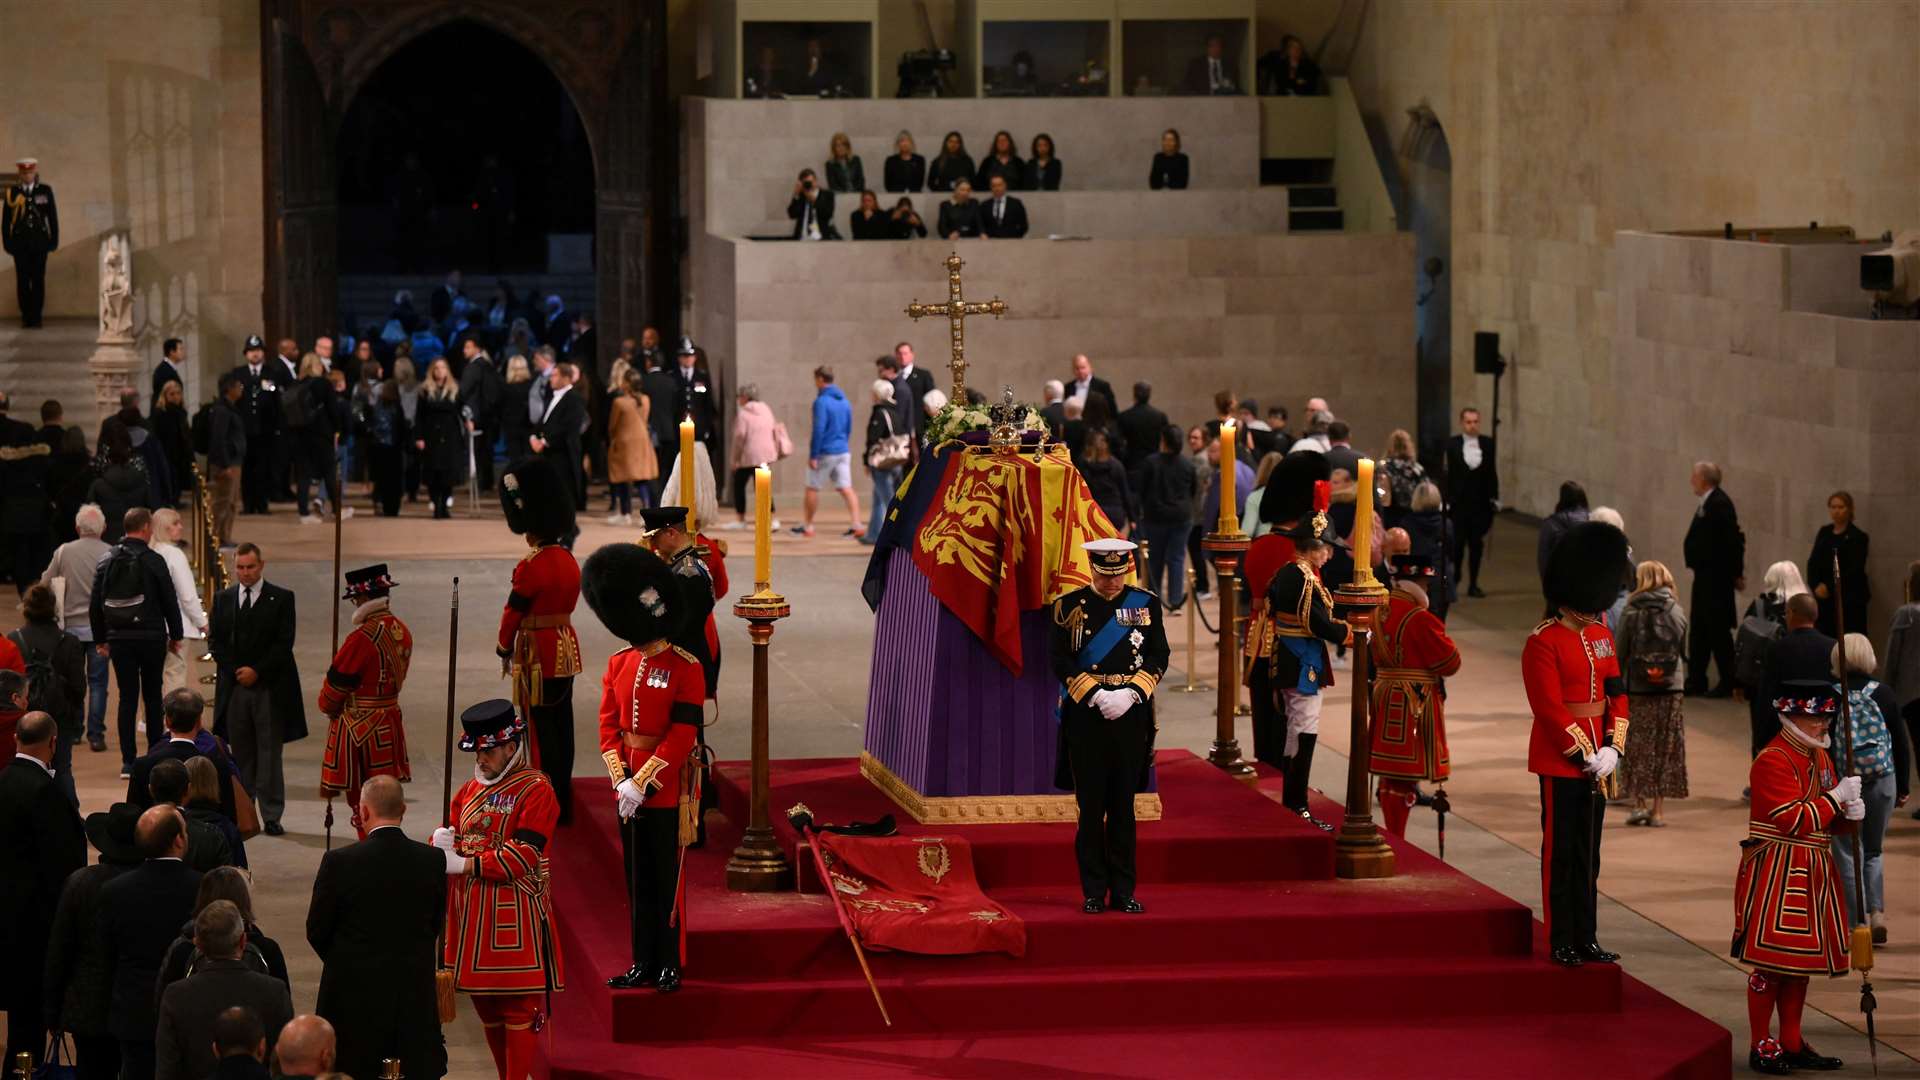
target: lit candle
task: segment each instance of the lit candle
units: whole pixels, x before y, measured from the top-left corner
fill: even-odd
[[[762,464],[755,469],[756,514],[755,519],[755,576],[756,588],[766,590],[770,588],[771,534],[771,473],[768,465]]]
[[[1360,458],[1358,462],[1358,474],[1355,492],[1356,506],[1352,543],[1355,584],[1371,579],[1371,536],[1374,508],[1373,482],[1375,462],[1369,458]]]
[[[695,426],[689,415],[680,424],[680,501],[687,508],[686,529],[689,536],[698,535],[695,505],[695,462],[693,456],[695,441]]]
[[[1237,424],[1233,419],[1222,420],[1219,433],[1220,445],[1220,492],[1219,515],[1216,530],[1222,534],[1238,532],[1238,517],[1235,505],[1235,480],[1237,460]]]

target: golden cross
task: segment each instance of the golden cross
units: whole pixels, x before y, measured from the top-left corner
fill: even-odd
[[[997,298],[987,302],[965,301],[962,296],[961,270],[964,264],[956,252],[945,260],[948,273],[950,299],[941,304],[922,304],[917,301],[907,305],[906,314],[917,321],[921,317],[946,316],[950,323],[951,369],[953,377],[953,387],[950,401],[956,405],[965,405],[964,319],[971,315],[993,315],[996,319],[1006,313],[1007,305]]]

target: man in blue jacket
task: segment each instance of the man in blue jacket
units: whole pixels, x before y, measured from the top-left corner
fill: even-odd
[[[791,530],[797,534],[810,537],[815,533],[813,522],[818,509],[821,489],[828,487],[836,489],[847,503],[851,526],[843,535],[859,538],[866,534],[851,477],[850,435],[852,427],[852,408],[844,394],[834,383],[834,374],[830,366],[822,365],[813,371],[817,394],[812,410],[812,427],[804,508],[804,524]]]

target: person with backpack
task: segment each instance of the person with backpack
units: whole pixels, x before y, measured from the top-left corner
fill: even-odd
[[[337,423],[336,397],[324,363],[317,354],[307,353],[299,364],[300,381],[282,393],[282,424],[290,438],[294,455],[298,513],[301,524],[316,524],[322,519],[312,513],[311,494],[316,480],[323,486],[327,501],[339,512],[343,511],[339,481],[336,450],[341,433]]]
[[[56,722],[57,737],[52,764],[56,785],[77,809],[78,801],[72,766],[72,751],[84,734],[84,706],[87,690],[86,647],[77,637],[58,626],[58,604],[50,587],[37,582],[29,586],[21,604],[25,624],[6,636],[18,648],[27,679],[27,710],[47,712]]]
[[[149,744],[161,742],[161,683],[166,652],[182,648],[183,628],[178,601],[165,560],[150,547],[153,514],[140,506],[125,512],[123,519],[124,537],[97,569],[93,585],[89,616],[96,652],[108,656],[114,671],[118,696],[117,724],[122,762],[122,779],[127,778],[135,757],[135,716],[144,703]]]
[[[1621,769],[1623,794],[1635,801],[1626,823],[1631,826],[1665,827],[1664,800],[1688,797],[1683,717],[1684,683],[1681,677],[1688,623],[1674,596],[1675,582],[1666,565],[1650,559],[1637,565],[1633,589],[1615,631],[1619,660],[1626,679],[1629,737]]]
[[[1841,770],[1859,776],[1866,814],[1859,824],[1859,844],[1865,871],[1865,914],[1861,912],[1856,888],[1853,837],[1836,834],[1832,841],[1834,859],[1843,885],[1850,926],[1870,926],[1874,944],[1887,942],[1882,855],[1886,833],[1895,807],[1905,805],[1910,795],[1909,774],[1913,756],[1908,736],[1900,719],[1898,702],[1890,687],[1874,678],[1878,660],[1869,638],[1860,633],[1849,633],[1832,650],[1832,670],[1847,692],[1846,721],[1851,731],[1842,730],[1837,719],[1832,751]],[[1837,760],[1849,740],[1852,753],[1851,763]]]

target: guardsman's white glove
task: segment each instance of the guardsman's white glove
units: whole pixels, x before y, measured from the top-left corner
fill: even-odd
[[[645,796],[641,786],[630,776],[621,782],[616,788],[618,816],[624,821],[630,819],[643,804]]]
[[[1123,689],[1103,689],[1095,692],[1092,697],[1092,704],[1107,720],[1116,720],[1122,717],[1138,703],[1138,699],[1131,691]]]
[[[1587,760],[1585,769],[1597,779],[1604,779],[1617,769],[1620,753],[1611,746],[1601,748]]]

